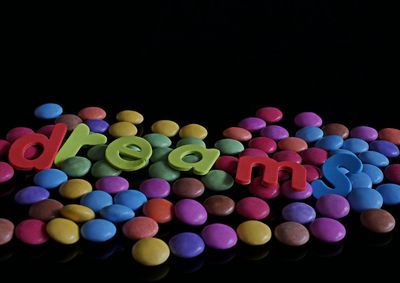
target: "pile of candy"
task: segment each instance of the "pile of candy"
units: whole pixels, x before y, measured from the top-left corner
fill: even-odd
[[[292,137],[284,127],[277,125],[283,118],[282,112],[273,106],[257,109],[254,117],[249,117],[223,131],[224,138],[217,141],[212,148],[207,148],[204,141],[208,133],[205,127],[192,123],[181,128],[175,121],[161,120],[152,124],[151,133],[143,134],[138,129],[145,118],[134,110],[124,110],[117,114],[115,123],[110,125],[106,120],[106,112],[100,107],[88,107],[80,110],[78,114],[63,114],[63,108],[53,102],[36,107],[34,114],[38,119],[55,121],[38,129],[35,133],[31,128],[20,127],[12,128],[0,142],[0,184],[5,185],[13,181],[15,171],[35,171],[31,186],[20,188],[13,197],[18,206],[29,206],[27,219],[15,224],[4,218],[0,218],[0,245],[5,245],[14,237],[27,245],[41,245],[50,240],[67,245],[73,244],[82,239],[93,242],[106,242],[120,232],[133,243],[132,256],[139,263],[149,266],[160,265],[168,259],[171,252],[175,257],[190,258],[198,256],[207,248],[221,250],[230,249],[240,242],[254,246],[267,244],[273,237],[280,243],[290,246],[303,246],[313,237],[319,241],[333,243],[341,241],[346,235],[346,228],[340,221],[350,214],[358,214],[361,223],[366,229],[376,233],[389,233],[395,228],[395,218],[381,206],[400,205],[400,164],[389,164],[399,156],[400,129],[384,128],[379,131],[367,126],[359,126],[350,130],[343,124],[333,123],[324,125],[321,117],[311,111],[297,114],[293,123],[299,128]],[[157,238],[160,226],[173,221],[179,222],[187,231],[178,233],[165,240]],[[285,202],[283,208],[275,213],[280,220],[278,225],[271,225],[271,212],[277,200]],[[134,187],[138,180],[132,180],[139,171],[147,177]],[[240,223],[234,227],[228,219],[234,214]],[[240,191],[240,200],[231,196],[234,190]],[[194,227],[199,227],[199,233],[192,232]],[[107,144],[107,135],[114,140]],[[176,138],[176,147],[171,146]]]

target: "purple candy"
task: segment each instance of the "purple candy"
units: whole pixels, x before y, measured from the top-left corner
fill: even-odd
[[[352,129],[351,128],[350,135],[351,137],[358,138],[362,139],[366,141],[373,141],[377,139],[378,137],[378,133],[374,128],[366,126],[359,126]]]
[[[334,219],[322,217],[323,218],[318,218],[313,222],[311,223],[310,227],[310,231],[313,236],[318,239],[325,242],[329,243],[333,243],[338,242],[344,238],[346,234],[345,227],[338,221]]]
[[[305,127],[309,126],[314,127],[320,127],[322,124],[322,119],[320,116],[313,112],[303,112],[298,114],[297,114],[294,119],[294,123],[299,127]]]
[[[49,195],[49,191],[42,187],[38,186],[30,186],[25,188],[24,188],[17,192],[15,196],[15,200],[18,204],[27,205],[31,204],[36,203],[42,200],[48,199]]]
[[[90,120],[86,120],[85,122],[88,126],[89,127],[91,132],[100,133],[104,133],[109,128],[109,124],[104,120],[96,119],[88,119]]]
[[[287,198],[294,200],[302,200],[306,199],[312,195],[312,186],[308,183],[306,183],[306,187],[305,191],[300,192],[296,191],[295,192],[291,186],[291,180],[288,180],[283,183],[280,189],[282,194],[283,195]]]
[[[302,224],[306,224],[310,223],[314,221],[316,217],[316,213],[313,207],[305,203],[299,202],[294,202],[285,206],[282,210],[282,216],[285,220],[290,221],[296,222]]]
[[[270,138],[276,141],[279,140],[289,137],[289,132],[284,128],[280,126],[274,125],[269,125],[262,129],[260,133],[261,135],[262,136]]]
[[[205,245],[203,239],[198,235],[194,233],[190,232],[184,232],[174,235],[169,241],[169,246],[173,254],[179,257],[184,258],[192,258],[197,256],[201,254],[205,249]]]
[[[249,131],[256,131],[260,130],[266,126],[266,122],[263,119],[255,117],[249,117],[240,121],[238,125],[240,127],[248,130]]]
[[[201,225],[205,223],[207,219],[207,214],[206,210],[203,205],[198,202],[198,201],[191,199],[183,199],[179,201],[178,201],[175,206],[175,215],[178,219],[184,223],[189,225],[196,226]]]
[[[145,194],[147,198],[163,198],[167,197],[170,193],[170,184],[165,179],[159,178],[152,178],[146,180],[140,184],[140,191],[144,193]]]
[[[219,250],[223,250],[231,248],[236,245],[237,241],[237,235],[234,229],[224,224],[216,223],[214,224],[210,224],[203,228],[201,235],[207,246]]]
[[[335,219],[343,218],[344,217],[348,215],[350,211],[350,205],[346,198],[340,195],[336,194],[329,194],[321,196],[317,201],[316,204],[316,208],[319,213],[323,216],[329,217]]]
[[[399,148],[394,144],[388,141],[384,140],[378,140],[370,143],[370,150],[376,151],[386,156],[387,157],[391,158],[399,156],[400,154]]]
[[[124,178],[119,176],[105,176],[107,177],[103,177],[96,181],[95,186],[97,189],[102,190],[111,194],[116,193],[123,191],[128,190],[129,186],[129,182]]]

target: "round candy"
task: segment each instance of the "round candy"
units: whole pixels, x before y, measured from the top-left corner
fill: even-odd
[[[204,188],[205,190],[203,183],[199,180],[194,178],[188,177],[184,178],[182,178],[175,181],[172,188],[173,193],[178,196],[184,198],[196,198],[200,196],[204,193]]]
[[[116,138],[128,136],[135,136],[137,133],[137,127],[133,124],[129,122],[123,122],[125,121],[121,122],[118,122],[113,124],[109,127],[108,131],[110,134],[112,136]]]
[[[113,202],[111,195],[109,193],[102,191],[93,191],[83,196],[80,200],[80,204],[88,207],[94,211],[94,212],[98,212],[104,207],[111,205]]]
[[[54,119],[61,115],[63,111],[63,109],[59,104],[53,103],[47,103],[39,106],[34,110],[34,114],[37,118],[44,119]]]
[[[84,222],[91,220],[95,218],[95,214],[93,210],[88,207],[81,205],[73,204],[69,204],[65,206],[60,210],[60,214],[64,217],[73,221],[77,223]]]
[[[120,192],[115,195],[114,200],[116,204],[120,204],[128,207],[135,211],[136,210],[140,209],[147,201],[147,199],[145,195],[141,192],[136,190],[130,190],[132,189]]]
[[[54,240],[62,244],[63,244],[67,245],[76,243],[79,239],[79,228],[77,224],[70,220],[62,218],[56,218],[51,220],[51,221],[47,223],[46,230],[49,236]]]
[[[140,240],[133,245],[132,250],[132,255],[135,260],[141,264],[147,266],[155,266],[160,265],[166,261],[170,255],[170,251],[167,244],[163,241],[157,238],[146,238]]]
[[[174,213],[174,208],[173,204],[169,201],[165,199],[152,199],[150,200],[144,204],[143,209],[143,214],[153,219],[158,223],[165,223],[169,222],[173,219]]]
[[[400,131],[399,129],[391,128],[385,128],[379,131],[379,138],[383,140],[385,140],[391,142],[396,145],[400,145]]]
[[[246,148],[248,149],[244,149],[240,154],[240,157],[245,156],[268,157],[267,153],[259,149],[251,148]]]
[[[360,160],[364,163],[365,163],[377,166],[378,167],[384,167],[388,165],[389,165],[389,161],[387,157],[384,155],[378,152],[372,151],[367,151],[360,153],[358,156]]]
[[[360,126],[353,128],[350,132],[350,136],[354,138],[358,138],[367,141],[372,141],[376,140],[378,136],[378,132],[373,128],[368,126]]]
[[[312,186],[308,183],[306,183],[306,189],[303,191],[294,191],[292,187],[291,186],[291,180],[288,180],[283,183],[280,189],[283,196],[284,196],[287,198],[294,200],[301,200],[306,199],[312,195]]]
[[[349,135],[349,130],[345,125],[338,123],[331,123],[323,126],[322,129],[324,133],[324,135],[328,136],[329,135],[336,135],[340,136],[344,139],[346,139]]]
[[[37,186],[30,186],[24,188],[17,192],[15,196],[15,200],[18,204],[25,205],[33,204],[48,198],[50,194],[47,190],[41,187]]]
[[[96,178],[99,178],[109,176],[116,176],[120,175],[122,171],[115,168],[110,165],[107,161],[103,160],[99,160],[94,163],[91,169],[91,175]]]
[[[345,149],[350,151],[356,154],[367,151],[369,148],[369,147],[368,143],[361,139],[357,138],[349,138],[343,142],[342,149]]]
[[[310,126],[302,128],[296,132],[295,136],[302,139],[308,143],[312,143],[322,138],[324,134],[322,130],[320,128],[316,127],[311,127]]]
[[[361,223],[365,228],[373,232],[378,233],[386,233],[390,232],[394,229],[395,225],[396,222],[394,217],[387,211],[383,209],[370,209],[361,213],[360,217]]]
[[[41,220],[47,222],[52,219],[57,217],[59,215],[59,211],[63,208],[63,204],[60,202],[56,200],[52,199],[46,199],[41,201],[40,201],[31,205],[30,209],[29,210],[29,217]]]
[[[309,148],[303,151],[301,155],[304,163],[313,165],[317,166],[321,166],[327,160],[328,156],[328,152],[321,148],[316,147],[312,148]]]
[[[11,167],[8,163],[0,161],[0,184],[9,181],[14,175],[14,171],[13,167]]]
[[[116,229],[115,225],[111,222],[103,219],[93,219],[83,224],[80,230],[82,237],[87,240],[94,242],[104,242],[111,239],[116,233]]]
[[[93,161],[97,161],[104,160],[105,158],[105,152],[108,146],[106,145],[95,145],[88,150],[87,155],[89,159]]]
[[[118,204],[115,204],[105,207],[100,210],[100,215],[104,218],[114,223],[119,223],[124,222],[134,217],[135,215],[134,211],[133,210],[126,206]]]
[[[356,174],[348,173],[346,174],[352,185],[352,188],[372,188],[372,181],[370,177],[365,173],[361,172],[359,173],[354,173]]]
[[[311,183],[311,182],[321,178],[322,177],[322,173],[320,169],[317,167],[313,165],[310,165],[306,164],[302,166],[306,167],[305,168],[307,173],[306,180],[307,182]]]
[[[299,164],[302,163],[302,158],[297,152],[290,150],[283,150],[281,151],[275,152],[272,156],[273,159],[279,162],[282,161],[289,161],[294,162]]]
[[[215,223],[205,226],[202,231],[201,235],[206,245],[214,249],[223,250],[231,248],[236,245],[237,241],[237,236],[235,230],[225,224]]]
[[[329,135],[325,136],[316,142],[315,146],[330,151],[340,149],[343,144],[343,139],[341,136],[335,135]]]
[[[382,182],[384,177],[384,176],[381,170],[377,167],[373,165],[369,164],[363,164],[363,167],[362,172],[366,173],[370,178],[372,182],[372,184],[378,184]],[[391,166],[389,165],[387,168],[388,168]]]
[[[143,115],[136,111],[130,110],[124,110],[117,113],[116,118],[118,121],[122,121],[127,122],[134,124],[141,124],[144,120],[144,119]]]
[[[46,125],[42,127],[37,130],[37,133],[45,135],[46,137],[50,137],[53,130],[55,126],[55,125],[51,124],[53,125]]]
[[[146,238],[154,237],[157,233],[159,229],[157,222],[152,219],[153,218],[142,216],[138,216],[140,217],[135,217],[126,222],[123,226],[122,229],[123,234],[129,239],[132,240],[138,240]]]
[[[220,170],[210,170],[206,175],[202,177],[202,181],[207,188],[214,191],[224,191],[229,189],[233,186],[234,182],[234,180],[231,175],[230,175],[224,171]]]
[[[0,218],[0,246],[5,244],[11,241],[12,238],[14,233],[14,224],[10,221],[9,220],[4,218]]]
[[[296,152],[300,152],[306,150],[308,147],[307,143],[302,139],[301,138],[293,137],[286,137],[288,138],[281,139],[278,143],[278,147],[282,150],[290,150]]]
[[[68,178],[66,174],[62,171],[57,169],[46,169],[39,172],[35,175],[33,180],[36,185],[47,189],[51,189],[59,187],[62,184],[68,180]]]
[[[203,140],[196,138],[190,137],[186,137],[181,139],[177,142],[176,147],[179,147],[184,145],[193,144],[199,145],[204,147],[205,149],[206,145]]]
[[[6,137],[7,140],[11,143],[12,143],[22,136],[28,135],[33,133],[35,132],[31,129],[26,127],[15,127],[7,132]]]
[[[144,193],[145,194],[147,198],[164,198],[168,196],[170,192],[170,185],[166,180],[159,178],[151,178],[146,180],[140,184],[140,191]]]
[[[151,158],[150,159],[151,162],[163,161],[167,160],[169,154],[173,149],[168,147],[166,148],[154,148],[152,154]]]
[[[294,123],[299,127],[304,127],[308,126],[319,127],[322,125],[322,120],[320,116],[313,112],[302,112],[298,114],[297,114],[294,119]]]
[[[281,110],[275,107],[264,107],[262,108],[261,108],[256,111],[256,115],[257,117],[262,119],[268,123],[274,123],[278,122],[283,118],[283,114]]]
[[[252,180],[250,184],[249,189],[250,194],[263,199],[272,199],[278,196],[280,192],[278,183],[277,185],[268,185],[266,186],[261,183],[261,177],[257,177],[253,179]]]
[[[60,166],[60,169],[70,177],[81,177],[87,174],[91,168],[91,164],[90,160],[84,157],[79,156],[75,156],[67,159],[62,162]]]
[[[225,139],[218,140],[215,144],[215,146],[219,151],[220,149],[221,154],[228,155],[234,155],[239,153],[243,151],[244,149],[244,147],[242,143],[236,140],[227,138]]]
[[[242,120],[238,123],[238,126],[247,130],[251,132],[260,130],[266,126],[266,122],[262,119],[255,117],[249,117]]]
[[[260,133],[261,135],[261,136],[269,138],[275,141],[278,141],[283,139],[289,137],[289,132],[284,128],[280,126],[274,125],[269,125],[262,129]]]
[[[194,233],[190,232],[185,232],[174,235],[169,241],[169,246],[172,253],[178,257],[185,258],[193,258],[201,254],[205,250],[205,245],[203,239],[198,235]]]
[[[321,215],[327,217],[331,218],[336,219],[342,218],[348,215],[350,211],[350,205],[346,198],[340,195],[336,194],[328,194],[322,196],[317,200],[316,204],[316,208]]]
[[[179,136],[182,138],[194,138],[202,140],[206,137],[208,133],[205,127],[202,126],[198,124],[188,124],[181,128],[179,132]]]
[[[257,137],[252,139],[251,139],[248,144],[248,147],[251,148],[256,148],[262,150],[268,154],[271,153],[275,152],[277,148],[277,144],[276,143],[273,139],[266,137]]]
[[[397,157],[400,155],[400,151],[398,147],[394,144],[388,141],[382,140],[378,140],[370,143],[370,150],[379,152],[380,153],[390,158]]]
[[[55,120],[55,123],[62,123],[66,125],[67,125],[67,129],[70,131],[74,130],[77,125],[81,123],[82,123],[82,119],[78,116],[73,114],[64,114],[60,116]]]
[[[103,109],[99,107],[93,106],[89,107],[86,107],[80,110],[78,114],[79,117],[83,120],[95,119],[99,119],[101,120],[105,118],[106,116],[106,111]]]
[[[0,139],[0,157],[7,155],[10,147],[10,142],[9,142],[6,140]]]
[[[241,223],[236,229],[238,238],[244,243],[249,245],[256,246],[263,245],[270,241],[271,237],[271,230],[268,225],[262,222],[254,220],[250,220]]]
[[[387,184],[383,184],[378,186],[376,189],[381,195],[383,199],[383,204],[386,205],[396,205],[400,204],[400,185],[388,183]]]
[[[180,177],[181,172],[170,167],[167,161],[158,161],[154,163],[149,167],[149,176],[153,178],[161,178],[166,180],[170,182],[174,181]]]
[[[203,224],[206,222],[207,218],[207,214],[206,210],[200,203],[195,200],[191,199],[185,199],[178,201],[175,205],[175,216],[181,221],[186,224],[194,226],[198,226]]]
[[[26,219],[18,224],[15,228],[15,235],[18,239],[27,244],[34,245],[39,245],[44,243],[48,241],[49,238],[46,232],[46,226],[45,222],[42,221],[37,219]]]
[[[292,202],[284,207],[282,210],[282,216],[285,220],[302,224],[308,224],[314,221],[316,217],[316,213],[313,207],[305,203],[299,202]]]
[[[217,169],[222,170],[232,175],[235,175],[236,173],[238,161],[238,158],[237,158],[233,156],[220,156],[217,160],[215,164],[214,163],[215,169]]]
[[[350,204],[351,209],[359,213],[369,209],[376,208],[381,208],[383,203],[383,199],[381,195],[378,191],[374,189],[364,188],[359,188],[357,189],[353,189],[347,197],[348,200]]]
[[[59,190],[60,195],[68,199],[77,199],[88,193],[92,192],[92,185],[87,181],[83,179],[71,179],[69,180],[63,184],[61,186]]]
[[[241,142],[250,140],[252,137],[252,133],[247,130],[243,128],[237,127],[229,127],[223,131],[223,136],[227,138],[236,140]]]
[[[96,119],[88,119],[90,120],[86,120],[85,123],[89,128],[91,132],[98,133],[105,133],[108,129],[110,125],[104,120]]]
[[[270,209],[267,203],[263,200],[259,198],[255,197],[246,197],[240,200],[239,200],[237,204],[236,205],[236,210],[238,214],[245,218],[250,219],[260,220],[265,218],[269,215]]]
[[[226,216],[232,214],[234,210],[235,206],[235,205],[234,201],[230,198],[226,196],[222,195],[212,195],[205,200],[203,204],[208,213],[212,215],[219,216]]]
[[[329,243],[333,243],[341,241],[346,235],[346,230],[344,226],[338,221],[334,219],[322,217],[317,219],[311,223],[310,227],[310,231],[313,236],[319,240]]]
[[[398,184],[400,184],[400,164],[392,164],[388,166],[387,166],[384,171],[385,177],[391,182]]]
[[[151,145],[154,148],[159,148],[157,147],[165,148],[169,148],[167,147],[171,146],[172,142],[167,136],[157,133],[151,133],[146,135],[142,137],[147,140]]]
[[[152,124],[151,129],[152,132],[158,133],[164,135],[168,137],[172,137],[176,135],[177,134],[179,130],[179,126],[176,122],[169,120],[160,120]]]
[[[288,221],[290,222],[285,222],[280,224],[276,227],[274,231],[274,235],[278,241],[282,243],[283,244],[290,246],[300,246],[306,244],[309,240],[309,233],[306,227],[305,227],[300,223]]]
[[[119,192],[128,190],[129,186],[129,182],[124,178],[119,176],[106,176],[108,177],[103,177],[96,181],[95,186],[97,189],[102,190],[111,194],[117,193]]]

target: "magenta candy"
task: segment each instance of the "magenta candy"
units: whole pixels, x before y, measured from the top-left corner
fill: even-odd
[[[320,116],[313,112],[304,112],[297,114],[294,119],[294,123],[299,127],[303,128],[304,127],[310,126],[315,127],[320,127],[322,124],[322,119]]]
[[[167,197],[170,193],[170,184],[165,179],[159,178],[152,178],[146,180],[140,184],[140,191],[144,193],[145,194],[147,198],[163,198]]]
[[[325,150],[321,148],[313,147],[315,148],[309,148],[303,151],[301,154],[304,163],[313,165],[317,166],[321,166],[327,160],[328,156],[328,152]]]
[[[26,127],[17,127],[12,129],[7,133],[6,138],[10,143],[12,143],[19,138],[26,135],[34,133],[35,132],[31,129]]]
[[[10,142],[9,142],[6,140],[0,139],[0,157],[5,156],[7,155],[10,147]]]
[[[258,137],[251,139],[248,144],[249,149],[250,148],[254,148],[262,150],[268,154],[275,152],[277,148],[277,144],[276,143],[273,139],[266,137]]]
[[[33,159],[37,158],[42,152],[42,148],[39,146],[35,146],[37,145],[33,146],[32,146],[27,149],[24,156],[28,159],[32,160]]]
[[[400,164],[392,164],[385,168],[384,173],[385,177],[391,182],[398,184],[400,184]]]
[[[55,126],[55,125],[51,124],[53,125],[46,125],[37,130],[37,133],[42,134],[48,137],[50,137],[51,134]]]
[[[287,198],[294,200],[302,200],[306,199],[312,195],[312,186],[308,183],[306,183],[306,187],[305,191],[302,192],[294,191],[292,187],[291,186],[291,180],[287,180],[289,181],[286,181],[282,184],[280,189],[282,194],[283,195]]]
[[[111,194],[116,193],[123,191],[128,190],[129,186],[129,182],[124,178],[119,176],[105,176],[107,177],[103,177],[96,181],[95,186],[97,189],[102,190]]]
[[[296,152],[289,150],[281,150],[283,151],[275,152],[272,156],[272,158],[277,161],[279,162],[282,161],[289,161],[294,162],[300,164],[302,163],[302,159],[300,155]]]
[[[316,204],[316,208],[319,213],[323,216],[331,218],[336,219],[342,218],[348,215],[350,211],[350,205],[346,198],[340,195],[334,194],[328,194],[322,196],[317,200]]]
[[[5,162],[0,161],[0,184],[9,181],[14,175],[14,170],[12,166]]]
[[[324,242],[331,243],[339,242],[344,238],[346,234],[346,230],[344,226],[338,221],[334,219],[322,217],[323,218],[318,218],[313,222],[311,223],[310,228],[311,234],[316,238]]]
[[[245,218],[255,220],[260,220],[265,218],[269,215],[270,211],[269,205],[263,200],[259,198],[255,197],[245,197],[237,202],[236,206],[236,210],[239,215]]]
[[[248,148],[246,149],[240,153],[240,157],[243,156],[249,156],[268,157],[267,153],[259,149],[253,148]]]
[[[266,126],[266,122],[263,120],[259,118],[255,117],[249,117],[244,119],[239,122],[238,126],[247,130],[251,132],[260,130]]]
[[[231,248],[236,245],[237,241],[237,236],[235,230],[225,224],[215,223],[205,226],[202,231],[201,235],[206,245],[214,249],[223,250]]]
[[[274,123],[278,122],[282,119],[283,115],[282,111],[279,109],[275,107],[264,107],[257,110],[256,115],[257,117],[262,119],[268,123]]]
[[[351,128],[350,135],[351,137],[358,138],[362,139],[366,141],[373,141],[377,139],[378,137],[378,133],[374,128],[367,126],[359,126],[352,129]]]
[[[289,132],[284,128],[280,126],[276,125],[269,125],[262,129],[260,133],[261,135],[261,136],[270,138],[274,140],[274,141],[278,141],[285,138],[289,137]]]
[[[35,219],[26,219],[18,224],[15,228],[15,235],[18,239],[27,244],[34,245],[39,245],[47,242],[49,238],[46,231],[46,223],[41,220]]]
[[[310,183],[315,180],[319,179],[322,177],[322,173],[321,170],[317,167],[313,165],[305,164],[303,164],[307,172],[306,175],[307,173],[306,181]]]
[[[203,205],[197,201],[192,199],[183,199],[179,201],[178,201],[175,206],[175,216],[181,221],[186,224],[194,226],[198,226],[203,224],[206,222],[207,218],[207,212]]]
[[[214,166],[215,166],[216,169],[222,170],[232,175],[235,175],[236,173],[238,161],[238,158],[231,156],[220,156],[217,160]]]
[[[275,185],[269,185],[265,186],[261,184],[261,177],[255,177],[251,182],[249,186],[249,190],[250,194],[263,199],[271,199],[275,198],[279,195],[280,191],[279,188],[279,184]]]

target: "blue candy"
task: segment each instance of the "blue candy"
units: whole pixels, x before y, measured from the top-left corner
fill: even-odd
[[[348,200],[350,204],[351,209],[355,211],[360,213],[366,210],[376,208],[381,208],[383,203],[383,199],[380,193],[374,189],[364,188],[356,188],[351,191],[351,192],[347,197]]]
[[[374,184],[378,184],[382,182],[384,177],[382,170],[380,169],[376,166],[369,164],[363,164],[363,167],[362,172],[366,173],[371,179],[373,185]]]
[[[98,133],[102,133],[106,132],[109,127],[109,125],[105,120],[95,119],[88,119],[90,120],[86,120],[85,122],[88,126],[91,132]]]
[[[317,141],[322,138],[324,133],[323,132],[320,128],[316,127],[309,126],[302,128],[296,132],[295,136],[301,138],[307,142],[307,143],[311,143]]]
[[[372,181],[368,174],[361,172],[355,174],[351,173],[348,173],[347,176],[351,182],[352,184],[352,188],[372,188]]]
[[[116,229],[115,225],[111,222],[107,220],[101,219],[95,219],[87,222],[83,224],[80,230],[82,237],[87,240],[94,242],[104,242],[112,238],[116,233]]]
[[[330,155],[333,155],[341,153],[347,154],[351,154],[357,156],[354,153],[349,150],[345,149],[341,149],[343,148],[335,150],[330,151]]]
[[[192,258],[197,256],[201,254],[205,249],[205,245],[203,239],[198,235],[194,233],[190,232],[184,232],[174,235],[169,241],[169,246],[172,253],[178,257],[185,258]]]
[[[93,191],[83,196],[80,201],[80,204],[86,206],[90,208],[95,212],[99,212],[101,209],[105,207],[113,204],[113,200],[110,194],[104,191],[96,190],[98,191]]]
[[[47,103],[39,106],[34,110],[34,114],[37,118],[44,119],[54,119],[58,117],[63,113],[63,109],[59,104],[51,103]]]
[[[384,155],[378,152],[372,151],[367,151],[359,154],[358,156],[363,163],[365,163],[377,166],[378,167],[384,167],[388,165],[389,165],[389,159]]]
[[[395,184],[391,183],[386,183],[388,184],[383,184],[378,186],[376,189],[382,196],[384,205],[396,205],[400,204],[400,185]]]
[[[400,151],[398,147],[394,144],[388,141],[384,140],[378,140],[370,143],[370,150],[379,152],[380,153],[390,158],[397,157],[400,155]]]
[[[369,148],[369,146],[367,142],[361,139],[357,138],[349,138],[343,142],[342,149],[345,149],[357,154],[363,152],[367,151]]]
[[[39,172],[35,175],[33,180],[35,184],[44,188],[49,189],[57,188],[58,187],[69,179],[65,172],[62,171],[57,169],[46,169]]]
[[[328,151],[340,149],[343,144],[343,139],[341,136],[335,135],[327,135],[329,136],[325,136],[321,139],[316,142],[315,146],[318,147],[322,148]]]
[[[137,210],[143,206],[147,201],[147,199],[145,195],[141,192],[136,190],[130,190],[132,189],[124,191],[123,191],[116,194],[114,198],[114,201],[116,204],[120,204],[128,207],[133,210]]]
[[[115,204],[105,207],[100,210],[100,215],[104,218],[114,223],[117,223],[124,222],[134,217],[135,215],[134,211],[128,207],[123,205],[118,204]]]

